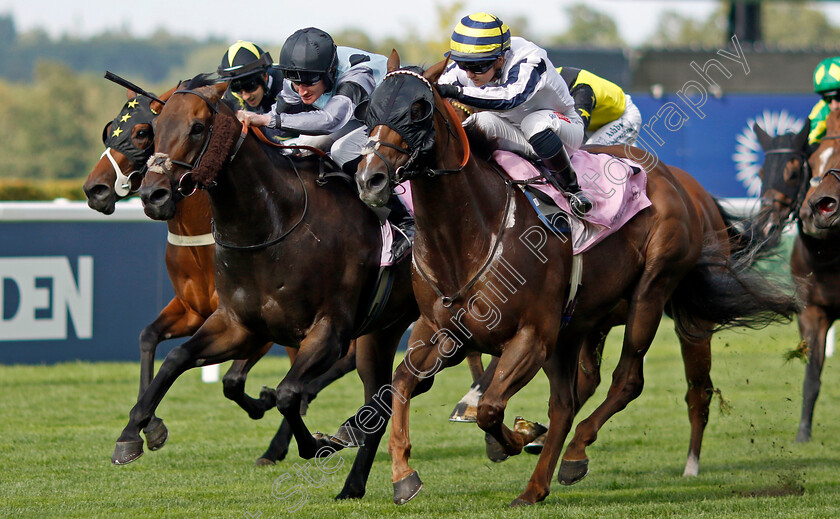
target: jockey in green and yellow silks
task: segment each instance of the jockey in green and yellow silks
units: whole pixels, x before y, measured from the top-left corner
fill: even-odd
[[[825,135],[826,127],[825,121],[829,113],[840,108],[840,57],[832,57],[821,61],[816,68],[814,74],[814,92],[821,95],[821,100],[814,106],[809,116],[811,131],[809,135],[809,145],[817,146]]]

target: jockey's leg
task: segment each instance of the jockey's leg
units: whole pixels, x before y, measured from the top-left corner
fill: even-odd
[[[571,208],[577,216],[583,216],[592,209],[592,202],[581,189],[567,152],[559,135],[550,129],[545,129],[530,137],[529,141],[537,155],[541,158],[543,163],[548,170],[550,174],[547,178],[556,187],[567,194]]]

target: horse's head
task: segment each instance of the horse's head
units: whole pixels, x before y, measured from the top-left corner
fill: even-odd
[[[216,177],[227,159],[236,137],[240,135],[241,126],[232,111],[221,100],[228,83],[215,83],[205,75],[199,75],[176,89],[155,121],[155,153],[148,161],[148,170],[139,190],[146,214],[153,219],[166,220],[175,216],[175,204],[181,199],[194,193],[197,188],[207,188],[215,185]]]
[[[425,173],[434,174],[430,167],[435,160],[440,160],[436,146],[436,136],[447,131],[454,133],[453,126],[460,128],[460,124],[453,122],[454,115],[449,113],[433,85],[443,71],[445,61],[435,65],[424,72],[415,68],[400,68],[399,57],[395,50],[388,59],[388,73],[372,94],[369,102],[361,106],[357,116],[364,120],[369,130],[369,140],[363,151],[364,158],[359,165],[356,176],[361,198],[366,204],[376,207],[385,205],[390,195],[392,187],[403,181]]]
[[[756,230],[761,237],[779,239],[784,225],[788,220],[796,217],[804,199],[810,178],[810,171],[807,160],[807,144],[810,125],[806,123],[798,133],[788,133],[771,138],[757,123],[753,127],[764,152],[765,158],[759,173],[762,183],[761,194],[762,212],[756,220]]]
[[[840,232],[840,215],[838,211],[840,203],[840,149],[840,111],[830,113],[826,121],[826,135],[817,149],[810,157],[810,165],[813,171],[813,176],[811,184],[799,213],[803,232],[811,236],[820,237]]]
[[[116,118],[104,126],[102,137],[103,143],[107,148],[82,185],[90,207],[105,214],[112,214],[115,209],[115,202],[128,196],[139,189],[146,161],[152,155],[154,136],[152,126],[153,120],[163,107],[160,103],[143,96],[138,96],[132,91],[128,90],[128,100]],[[175,89],[173,89],[159,97],[164,102]]]

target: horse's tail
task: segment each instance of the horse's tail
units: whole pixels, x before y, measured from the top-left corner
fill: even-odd
[[[697,264],[680,283],[672,295],[668,312],[674,319],[678,330],[688,335],[698,336],[724,329],[740,327],[757,329],[779,322],[790,322],[799,309],[800,304],[791,285],[775,278],[772,273],[762,271],[757,261],[765,255],[767,243],[763,240],[753,239],[744,232],[730,232],[731,255],[724,255],[720,250],[715,239],[710,236],[704,243],[703,251]]]
[[[770,208],[764,208],[754,215],[742,218],[734,215],[720,204],[719,200],[715,197],[714,201],[717,209],[725,225],[729,238],[729,243],[733,254],[738,254],[749,250],[756,259],[777,255],[778,247],[781,243],[782,227],[776,226],[770,226],[771,212]]]

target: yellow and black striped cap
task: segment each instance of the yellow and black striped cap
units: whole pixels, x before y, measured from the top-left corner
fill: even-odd
[[[469,15],[461,19],[452,34],[450,42],[450,51],[445,55],[457,61],[478,61],[490,59],[497,57],[510,47],[510,31],[508,26],[497,17],[491,14],[482,12]]]

